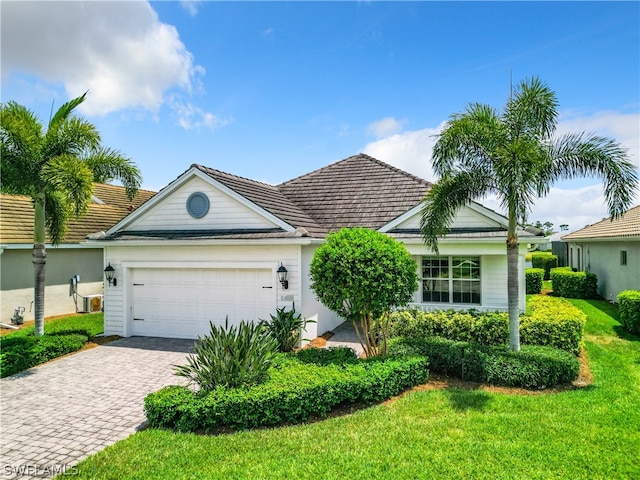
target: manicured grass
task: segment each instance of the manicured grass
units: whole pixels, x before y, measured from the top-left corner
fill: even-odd
[[[103,313],[85,315],[77,315],[59,318],[45,323],[45,335],[38,337],[34,336],[34,326],[28,326],[4,335],[0,339],[0,377],[6,377],[69,353],[82,349],[88,339],[103,331]]]
[[[202,436],[155,430],[139,432],[78,464],[79,477],[93,479],[146,478],[230,478],[247,479],[272,478],[353,479],[474,478],[478,479],[547,478],[640,478],[640,463],[637,458],[640,437],[640,340],[629,335],[620,336],[616,310],[605,302],[571,300],[588,315],[585,343],[595,380],[591,386],[577,390],[535,395],[504,394],[475,389],[416,390],[393,401],[343,416],[305,425],[213,436]]]
[[[45,322],[45,334],[80,333],[89,336],[94,336],[104,331],[104,313],[93,313],[91,314],[73,315],[66,317],[59,317]],[[11,337],[24,336],[32,336],[34,333],[34,326],[30,325],[15,331],[3,334],[2,339],[6,339]]]

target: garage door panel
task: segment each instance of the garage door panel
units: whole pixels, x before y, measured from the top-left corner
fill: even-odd
[[[242,320],[255,320],[269,318],[269,314],[274,312],[276,304],[273,273],[270,269],[134,269],[133,314],[132,335],[177,337],[175,338],[192,338],[209,333],[209,320],[218,325],[224,324],[227,315],[231,324],[237,324]]]

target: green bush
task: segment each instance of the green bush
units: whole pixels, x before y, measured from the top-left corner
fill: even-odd
[[[523,345],[520,351],[511,351],[507,345],[491,346],[445,339],[440,337],[425,337],[421,338],[397,338],[390,340],[388,352],[399,355],[422,355],[428,358],[431,371],[455,376],[466,380],[513,387],[540,389],[568,383],[576,379],[579,372],[579,363],[576,357],[565,351],[549,347],[529,345]]]
[[[271,321],[261,320],[269,333],[278,343],[278,348],[280,352],[291,352],[300,343],[302,331],[306,328],[307,323],[316,323],[312,320],[304,319],[301,314],[296,314],[295,304],[291,310],[286,310],[286,306],[276,310],[276,315],[270,315]]]
[[[238,326],[233,325],[229,326],[227,317],[224,327],[215,326],[210,322],[210,334],[200,338],[195,345],[195,352],[187,356],[187,365],[175,366],[176,375],[188,378],[190,382],[196,384],[203,390],[215,390],[218,386],[231,387],[246,386],[258,384],[266,380],[268,371],[276,354],[278,346],[277,341],[269,335],[263,323],[257,323],[241,321]]]
[[[620,321],[625,329],[632,333],[640,335],[640,290],[627,290],[619,293],[617,299],[619,306]]]
[[[540,268],[529,268],[525,270],[526,276],[526,294],[540,294],[542,290],[542,286],[545,275],[545,271]]]
[[[353,362],[350,354],[335,350],[327,354],[318,354],[317,358],[323,358],[324,365],[303,362],[296,356],[289,354],[280,354],[265,383],[251,387],[231,388],[219,387],[211,391],[194,392],[186,387],[174,386],[166,387],[145,397],[145,410],[150,427],[174,429],[180,431],[210,431],[222,427],[242,429],[301,422],[314,417],[324,417],[335,407],[344,404],[370,404],[382,401],[400,393],[413,386],[424,383],[428,380],[428,363],[425,357],[381,357]],[[348,361],[342,364],[329,361],[331,357],[335,359],[345,357]],[[306,348],[297,355],[313,357]]]
[[[499,345],[508,343],[509,336],[508,323],[508,314],[503,312],[445,311],[424,312],[417,310],[401,310],[392,313],[390,331],[393,337],[406,337],[415,338],[436,336],[456,341],[473,342],[485,345]],[[521,342],[525,344],[550,346],[574,353],[579,353],[585,320],[585,315],[578,309],[563,299],[549,296],[534,296],[528,302],[529,314],[520,316],[520,328]]]
[[[8,336],[0,340],[0,377],[5,377],[19,372],[61,356],[81,349],[88,339],[87,335],[75,334],[60,334],[52,335],[49,334],[37,337],[32,335],[22,336]]]
[[[550,276],[552,283],[553,293],[559,296],[570,298],[591,299],[598,298],[597,287],[597,278],[595,274],[584,272],[574,272],[568,267],[559,267],[551,270]]]
[[[528,314],[520,316],[520,331],[522,343],[533,345],[544,345],[558,348],[577,355],[582,347],[583,332],[586,321],[586,315],[579,309],[564,299],[550,296],[533,296],[528,301]]]
[[[549,252],[533,252],[531,258],[533,268],[539,268],[544,270],[544,280],[550,280],[550,269],[558,267],[558,257]]]
[[[306,348],[297,352],[296,357],[301,363],[310,363],[323,366],[331,364],[337,364],[341,365],[350,364],[354,364],[358,362],[358,358],[353,349],[342,347],[331,347],[327,348]]]

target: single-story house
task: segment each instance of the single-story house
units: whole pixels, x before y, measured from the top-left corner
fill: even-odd
[[[421,282],[412,302],[421,309],[473,308],[483,310],[507,310],[506,218],[475,202],[460,211],[447,236],[441,239],[437,256],[424,243],[419,231],[420,213],[430,183],[364,154],[359,154],[277,185],[270,185],[195,164],[138,209],[102,235],[87,242],[105,248],[105,265],[112,265],[117,282],[105,287],[105,334],[194,338],[209,332],[209,322],[220,324],[269,318],[280,307],[294,308],[305,317],[317,321],[309,326],[304,336],[311,338],[330,330],[344,321],[321,304],[310,287],[309,268],[314,253],[330,233],[345,227],[364,227],[383,232],[403,242],[414,258]],[[535,242],[535,236],[523,230],[520,263],[520,308],[525,308],[524,259],[528,243]],[[279,281],[278,270],[287,270],[287,283]]]
[[[71,221],[68,227],[68,233],[63,243],[55,247],[46,243],[47,257],[45,271],[45,317],[84,310],[83,297],[94,299],[88,306],[93,309],[101,309],[101,298],[92,297],[103,293],[103,254],[102,247],[83,244],[86,235],[101,229],[108,229],[156,193],[141,189],[133,200],[129,202],[124,187],[94,183],[94,193],[88,213],[80,219]],[[34,269],[32,261],[34,214],[32,199],[27,196],[0,194],[0,322],[9,323],[16,307],[25,307],[24,320],[32,320],[34,316],[32,305],[34,293]],[[76,288],[78,294],[73,296],[71,286],[72,278],[79,278]]]
[[[640,204],[630,209],[617,219],[613,220],[608,218],[561,237],[568,245],[569,265],[579,271],[593,272],[598,278],[598,291],[601,296],[610,301],[616,301],[618,293],[627,289],[640,290]]]

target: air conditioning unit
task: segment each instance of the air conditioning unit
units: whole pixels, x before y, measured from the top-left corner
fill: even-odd
[[[99,312],[103,309],[103,294],[96,294],[94,295],[83,296],[83,313]]]

